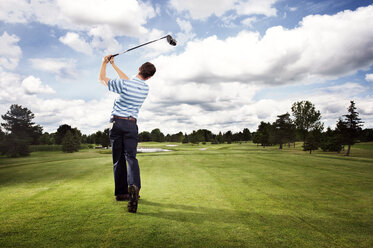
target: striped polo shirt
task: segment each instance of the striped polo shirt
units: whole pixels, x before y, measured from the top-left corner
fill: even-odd
[[[149,88],[145,81],[140,79],[136,76],[129,80],[119,79],[110,79],[108,82],[108,89],[113,92],[119,94],[114,103],[112,114],[113,115],[124,117],[133,117],[137,119],[139,111],[148,94]]]

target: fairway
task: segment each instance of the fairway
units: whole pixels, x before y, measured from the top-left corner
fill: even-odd
[[[83,150],[77,153],[67,154],[60,152],[33,152],[30,157],[13,159],[0,157],[0,247],[313,247],[373,247],[373,150],[371,144],[352,147],[352,153],[360,156],[346,157],[336,154],[317,152],[310,154],[299,150],[258,147],[252,143],[212,145],[180,145],[168,148],[165,143],[150,143],[143,145],[174,150],[170,152],[138,154],[142,178],[141,197],[137,214],[128,213],[126,202],[116,202],[113,193],[114,185],[110,150]]]

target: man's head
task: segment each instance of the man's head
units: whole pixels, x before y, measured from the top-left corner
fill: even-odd
[[[151,77],[155,74],[156,70],[155,66],[151,63],[149,62],[145,62],[139,69],[139,75],[145,80],[149,79]]]

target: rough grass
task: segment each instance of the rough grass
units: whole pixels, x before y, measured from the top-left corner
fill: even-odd
[[[167,148],[164,144],[150,143],[143,146],[163,147],[175,151],[164,153],[138,154],[143,186],[137,214],[128,213],[124,202],[114,201],[111,156],[106,151],[85,150],[71,155],[60,152],[34,152],[30,157],[14,159],[0,158],[0,247],[236,247],[373,247],[373,155],[372,143],[352,147],[352,157],[346,157],[341,154],[317,152],[311,154],[300,151],[300,144],[294,149],[261,148],[249,143],[226,145],[181,145]]]

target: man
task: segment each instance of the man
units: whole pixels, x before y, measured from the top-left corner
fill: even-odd
[[[148,94],[149,88],[145,81],[151,78],[157,70],[152,63],[146,62],[140,67],[137,75],[131,79],[116,66],[114,62],[114,58],[109,55],[103,58],[99,79],[101,83],[108,87],[109,90],[118,94],[118,96],[114,103],[111,120],[110,119],[111,127],[109,131],[112,150],[115,190],[116,201],[122,201],[129,200],[128,205],[128,211],[136,214],[140,189],[141,188],[140,173],[138,161],[136,158],[138,138],[137,116],[142,105]],[[118,79],[111,79],[106,76],[106,67],[109,61],[117,73],[119,77]]]

